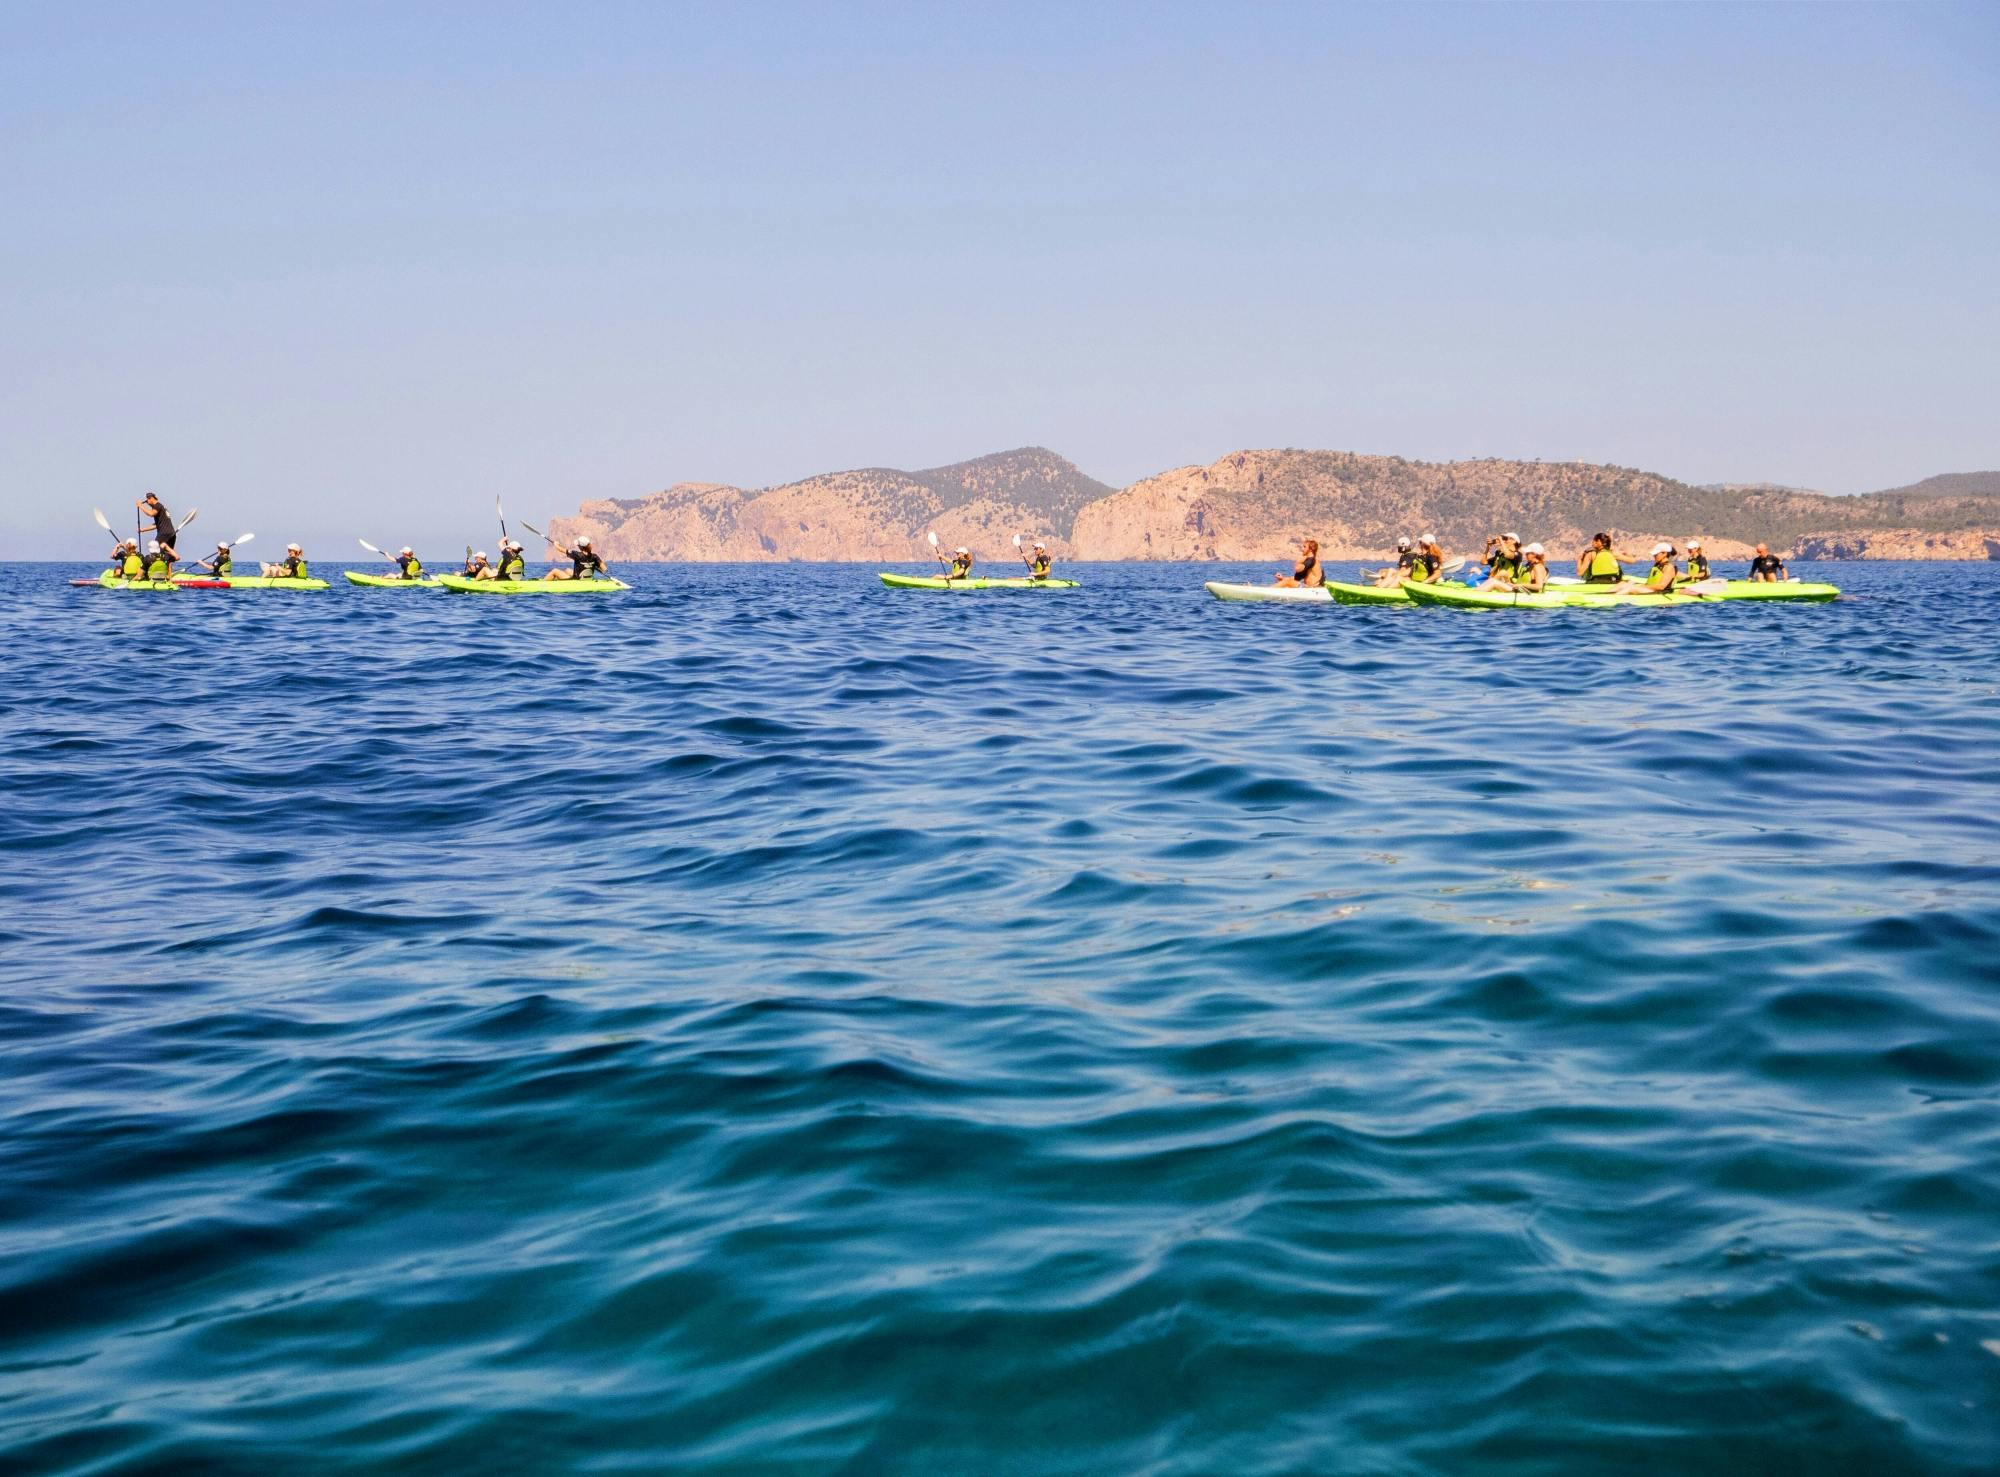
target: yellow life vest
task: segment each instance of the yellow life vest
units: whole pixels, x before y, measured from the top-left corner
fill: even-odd
[[[1610,550],[1598,550],[1593,553],[1588,566],[1586,577],[1592,580],[1616,580],[1623,577],[1623,569],[1615,554]]]

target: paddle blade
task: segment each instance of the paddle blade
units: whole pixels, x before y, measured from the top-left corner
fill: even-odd
[[[1462,556],[1446,561],[1441,567],[1441,572],[1449,573],[1458,571],[1466,565],[1467,559]]]
[[[114,532],[106,516],[101,509],[93,508],[92,513],[94,520],[105,532]]]
[[[939,539],[934,530],[927,533],[927,539],[931,547],[935,549],[939,547]]]
[[[1711,578],[1678,587],[1682,593],[1700,595],[1719,594],[1725,590],[1728,582],[1722,578]]]
[[[1012,541],[1013,545],[1017,550],[1021,548],[1023,543],[1022,536],[1017,533],[1013,537]]]
[[[361,547],[370,552],[387,558],[386,552],[365,539],[358,539],[357,541]]]
[[[191,525],[198,515],[199,508],[190,508],[186,516],[177,524],[177,531]]]
[[[233,541],[232,547],[239,546],[248,542],[254,538],[254,534],[250,532],[246,532]]]

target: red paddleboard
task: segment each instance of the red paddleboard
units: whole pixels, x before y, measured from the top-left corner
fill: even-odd
[[[184,579],[174,581],[178,587],[184,589],[225,589],[232,588],[231,582],[224,580],[193,580]]]

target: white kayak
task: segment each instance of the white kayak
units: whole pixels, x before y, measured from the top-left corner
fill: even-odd
[[[1212,596],[1225,601],[1257,601],[1315,603],[1332,603],[1333,595],[1322,587],[1290,587],[1274,585],[1258,585],[1221,582],[1207,582],[1205,587]]]

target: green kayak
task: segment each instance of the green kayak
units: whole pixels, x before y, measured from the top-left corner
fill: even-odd
[[[413,580],[391,575],[381,575],[352,570],[344,570],[344,577],[350,584],[372,588],[439,588],[441,582],[437,576],[426,576]]]
[[[329,588],[328,581],[315,577],[297,578],[238,575],[233,573],[220,581],[207,574],[175,574],[175,583],[212,587],[222,586],[231,589],[266,589],[312,591],[322,591]]]
[[[1755,582],[1747,580],[1727,580],[1720,591],[1710,598],[1730,600],[1764,600],[1821,602],[1834,600],[1840,593],[1839,588],[1831,584],[1799,581],[1773,582]]]
[[[1065,589],[1079,588],[1079,582],[1059,579],[1005,578],[976,577],[948,580],[940,576],[909,576],[883,572],[878,576],[888,588],[951,591]]]
[[[1380,587],[1370,584],[1328,581],[1325,587],[1335,602],[1350,605],[1406,605],[1412,602],[1401,585]]]
[[[107,570],[99,576],[96,583],[100,588],[115,590],[156,591],[174,591],[180,588],[182,582],[171,579],[159,580],[129,579]]]
[[[617,579],[523,580],[480,580],[458,575],[442,575],[437,577],[437,584],[452,592],[485,595],[572,595],[621,591],[630,587]]]

